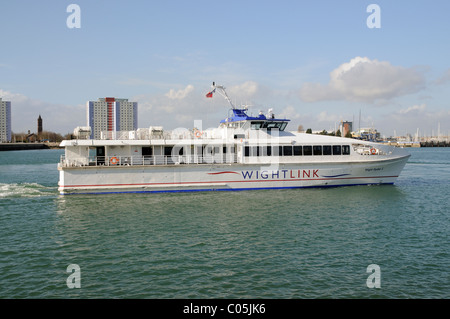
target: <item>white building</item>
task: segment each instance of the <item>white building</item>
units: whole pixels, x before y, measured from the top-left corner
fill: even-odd
[[[90,139],[111,138],[115,132],[137,130],[138,122],[137,110],[138,106],[138,102],[129,102],[128,99],[119,99],[112,97],[108,97],[104,98],[99,98],[98,101],[87,101],[87,124],[91,129]]]
[[[0,97],[0,142],[10,142],[11,140],[11,102],[9,101],[3,101]]]

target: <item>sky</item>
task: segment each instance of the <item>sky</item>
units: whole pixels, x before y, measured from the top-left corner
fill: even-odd
[[[37,131],[37,117],[42,116],[45,130],[68,134],[78,126],[86,126],[86,102],[103,97],[125,98],[138,102],[138,127],[161,126],[165,129],[192,128],[195,120],[202,120],[203,128],[214,127],[228,114],[229,106],[225,99],[217,93],[211,100],[204,96],[210,91],[212,82],[225,86],[228,94],[236,105],[246,104],[254,115],[272,108],[276,116],[292,119],[288,128],[295,131],[299,127],[333,131],[341,121],[353,121],[353,127],[374,127],[384,136],[416,134],[418,130],[420,136],[450,135],[450,18],[450,0],[423,1],[343,0],[338,1],[264,0],[213,1],[193,0],[130,1],[114,0],[33,0],[0,1],[0,98],[12,102],[12,132]],[[78,5],[79,13],[68,8],[72,4]],[[377,4],[375,11],[370,4]]]

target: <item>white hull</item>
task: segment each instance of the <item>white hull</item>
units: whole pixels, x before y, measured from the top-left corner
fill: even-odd
[[[274,165],[248,164],[202,164],[194,165],[190,164],[145,166],[104,166],[64,168],[60,168],[60,175],[59,190],[61,194],[100,193],[135,192],[175,192],[198,191],[241,190],[315,187],[328,187],[358,185],[385,184],[393,184],[396,180],[410,156],[402,156],[394,158],[372,161],[350,162],[322,162],[278,164]]]

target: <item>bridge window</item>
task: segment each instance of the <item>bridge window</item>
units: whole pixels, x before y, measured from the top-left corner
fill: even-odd
[[[284,131],[287,125],[287,122],[269,121],[263,123],[262,128],[266,128],[269,132],[272,129],[277,129],[280,131]]]
[[[259,130],[263,124],[263,122],[251,122],[251,129],[254,130]]]

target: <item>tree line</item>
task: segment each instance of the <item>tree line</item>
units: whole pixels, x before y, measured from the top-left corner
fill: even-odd
[[[64,135],[55,132],[49,131],[43,131],[39,134],[27,132],[29,133],[22,132],[18,133],[11,132],[11,141],[18,143],[24,142],[22,143],[37,142],[60,142],[68,139],[72,139],[72,134],[68,133]]]
[[[341,137],[342,135],[341,131],[338,129],[335,133],[334,131],[329,133],[325,129],[318,133],[320,135],[336,136]],[[348,138],[352,138],[352,136],[351,132],[347,132],[345,136],[344,137]],[[308,134],[313,134],[313,133],[311,128],[309,128],[304,132]],[[299,132],[303,132],[303,127],[304,126],[300,125],[297,131]]]

